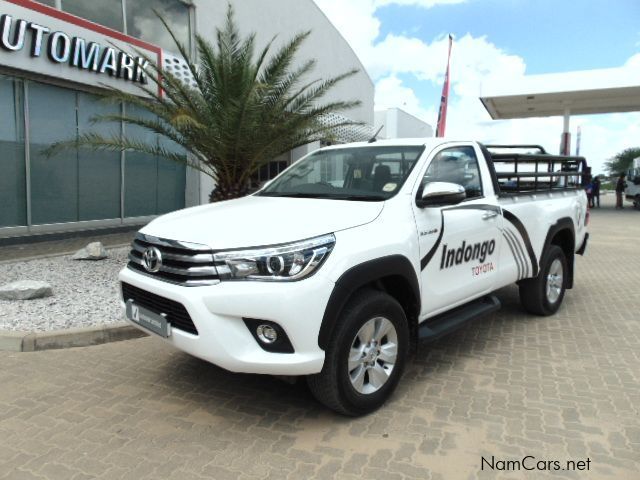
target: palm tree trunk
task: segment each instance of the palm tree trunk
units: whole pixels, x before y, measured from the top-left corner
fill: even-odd
[[[210,194],[209,199],[211,203],[243,197],[250,193],[250,185],[246,182],[236,182],[232,181],[230,182],[221,182],[214,188]]]

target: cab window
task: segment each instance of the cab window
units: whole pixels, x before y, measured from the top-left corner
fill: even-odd
[[[434,158],[430,164],[423,179],[419,193],[420,196],[425,185],[431,182],[447,182],[460,185],[465,188],[467,199],[479,198],[483,196],[479,167],[476,155],[473,147],[468,146],[451,148],[440,151]]]

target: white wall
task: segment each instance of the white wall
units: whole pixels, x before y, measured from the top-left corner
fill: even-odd
[[[395,138],[395,136],[390,136],[390,132],[396,132],[395,120],[395,116],[389,114],[388,116],[389,110],[384,110],[380,111],[375,111],[374,116],[374,126],[373,124],[374,133],[382,127],[376,138],[384,139],[391,138]]]
[[[384,138],[388,139],[395,138],[419,138],[432,137],[434,133],[431,125],[412,115],[399,108],[393,108],[375,112],[374,127],[374,131],[384,125],[377,138]]]
[[[312,142],[312,143],[296,148],[291,152],[291,162],[294,163],[303,157],[312,152],[320,148],[321,147],[320,142]]]
[[[199,192],[200,200],[200,204],[204,204],[209,203],[209,196],[212,191],[216,185],[214,181],[210,176],[200,173]]]

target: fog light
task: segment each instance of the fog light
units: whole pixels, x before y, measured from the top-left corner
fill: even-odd
[[[273,353],[281,353],[290,354],[294,353],[293,347],[284,329],[275,322],[269,320],[257,319],[243,318],[244,322],[255,342],[262,350]]]
[[[274,343],[277,339],[278,335],[276,330],[272,326],[263,324],[257,327],[256,332],[257,337],[264,343],[269,344]]]

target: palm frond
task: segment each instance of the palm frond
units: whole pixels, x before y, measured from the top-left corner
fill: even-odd
[[[134,151],[169,159],[187,165],[208,175],[227,187],[242,186],[258,168],[283,153],[310,142],[334,137],[337,127],[359,124],[348,120],[329,126],[321,119],[330,112],[346,111],[361,104],[358,100],[323,102],[324,97],[339,83],[345,81],[358,72],[352,70],[328,79],[310,79],[316,64],[315,60],[297,61],[299,49],[310,35],[309,31],[298,33],[275,50],[275,37],[256,53],[256,35],[242,36],[236,22],[233,8],[229,5],[224,25],[216,29],[213,43],[199,35],[194,36],[198,65],[185,45],[181,43],[162,16],[156,13],[169,33],[194,79],[195,85],[188,85],[170,72],[166,71],[143,51],[137,53],[148,62],[147,73],[148,85],[137,84],[140,95],[130,94],[105,85],[104,101],[125,104],[124,113],[96,116],[93,122],[122,122],[125,126],[124,135],[105,136],[94,133],[86,133],[65,141],[55,143],[47,149],[47,154],[52,155],[66,148],[88,148],[113,151]],[[146,142],[128,133],[140,129],[154,134],[157,140]],[[231,191],[243,191],[243,188],[227,188]]]
[[[259,79],[262,84],[269,85],[276,85],[288,71],[294,59],[295,55],[304,41],[308,38],[311,32],[307,31],[295,35],[292,39],[273,56],[262,71]]]

